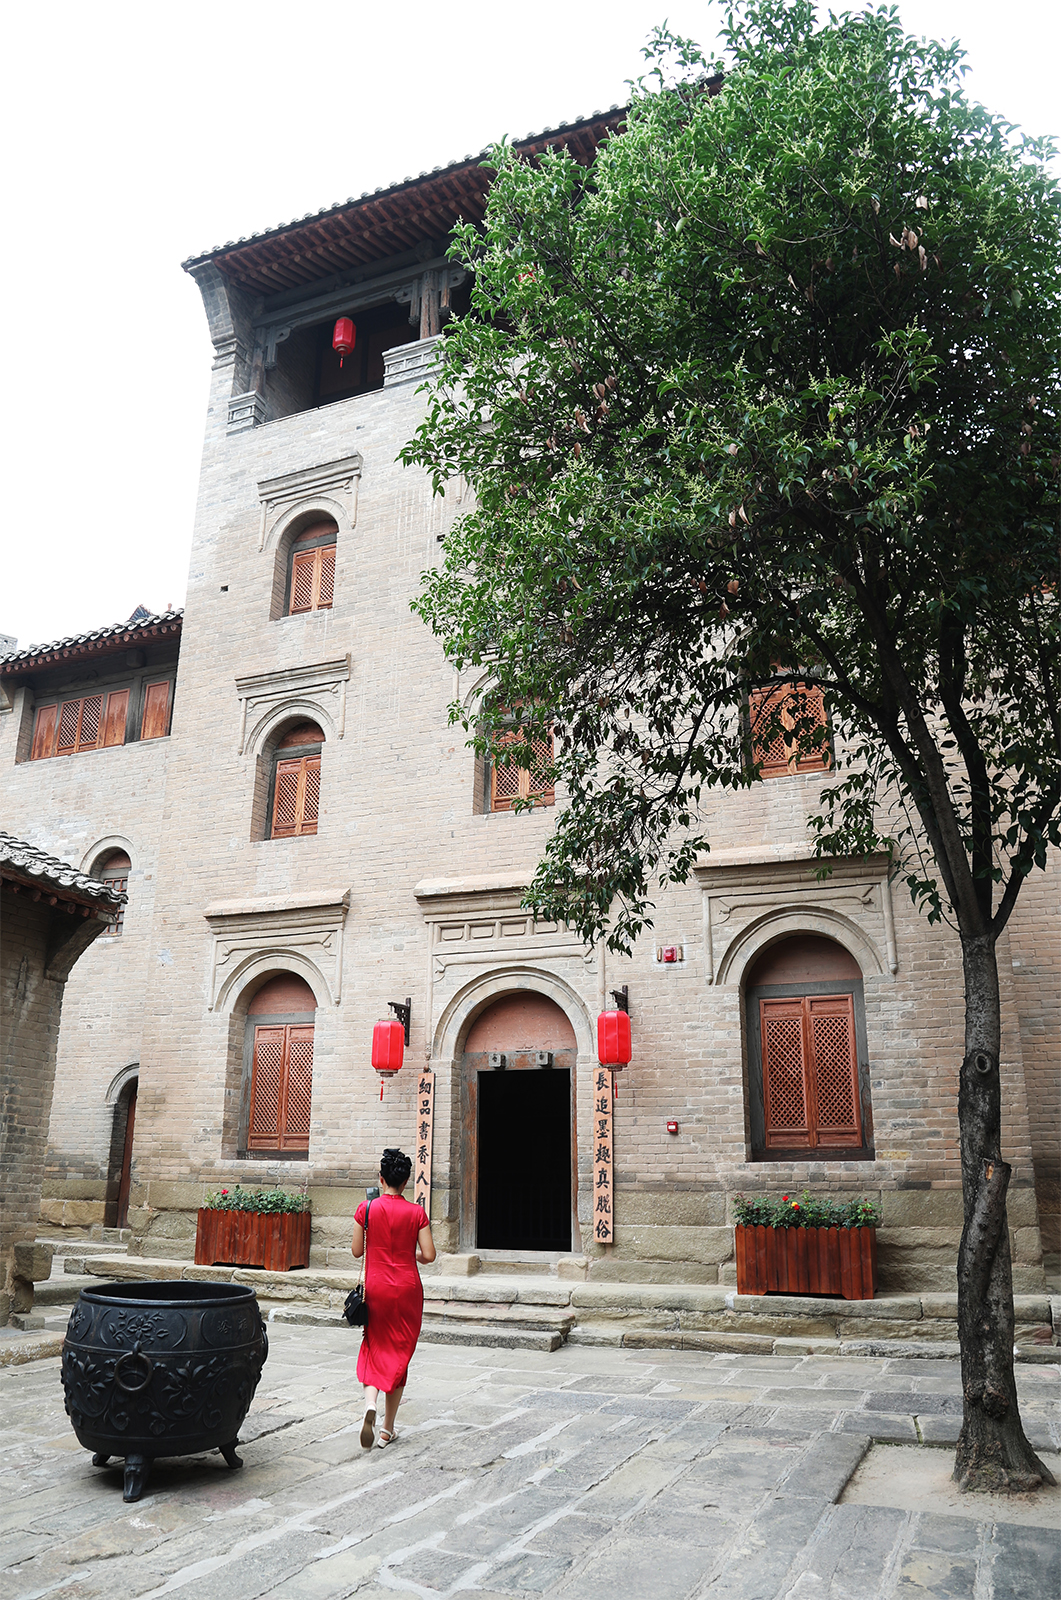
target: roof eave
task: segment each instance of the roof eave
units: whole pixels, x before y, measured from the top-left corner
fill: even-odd
[[[148,622],[114,632],[101,631],[102,637],[63,639],[26,654],[21,653],[0,659],[0,678],[12,678],[54,667],[65,661],[103,656],[140,645],[165,636],[179,636],[182,628],[183,612],[164,613]]]

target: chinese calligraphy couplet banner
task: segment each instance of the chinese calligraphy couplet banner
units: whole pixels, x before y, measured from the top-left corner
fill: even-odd
[[[612,1085],[612,1074],[608,1068],[598,1065],[594,1075],[594,1151],[593,1228],[595,1241],[600,1244],[614,1243],[612,1184],[613,1180],[612,1117],[613,1090]]]
[[[431,1181],[431,1163],[435,1074],[426,1069],[419,1074],[417,1086],[414,1173],[414,1201],[422,1206],[430,1219]]]

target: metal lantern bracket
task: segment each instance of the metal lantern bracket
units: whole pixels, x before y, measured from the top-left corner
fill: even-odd
[[[393,1010],[398,1021],[402,1024],[404,1031],[404,1041],[406,1046],[410,1046],[411,1006],[411,997],[406,997],[404,1004],[397,1002],[388,1002],[388,1007]]]
[[[620,988],[609,991],[615,1000],[617,1009],[624,1013],[629,1014],[629,1001],[628,986],[625,985]]]

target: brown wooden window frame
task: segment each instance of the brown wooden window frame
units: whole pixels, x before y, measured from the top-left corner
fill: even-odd
[[[156,677],[152,675],[144,678],[142,687],[141,700],[139,742],[169,736],[173,705],[173,680],[168,677]],[[166,692],[164,696],[157,694],[163,688]]]
[[[495,734],[485,780],[486,795],[490,812],[510,812],[515,809],[515,800],[533,800],[534,808],[554,806],[555,802],[555,786],[552,780],[546,781],[536,788],[534,784],[535,768],[497,762],[492,751],[526,741],[526,733],[521,727]],[[546,747],[546,752],[538,762],[537,770],[552,766],[554,758],[554,741],[551,727],[544,740],[532,739],[532,749],[539,743]],[[498,793],[502,785],[506,792]]]
[[[823,692],[817,684],[801,680],[796,682],[749,690],[746,709],[748,742],[752,764],[760,767],[760,776],[765,780],[786,776],[829,770],[834,765]],[[819,752],[799,751],[798,745],[784,740],[784,730],[791,730],[803,717],[789,710],[786,703],[797,696],[806,696],[809,701],[815,703],[823,736]],[[781,707],[781,733],[765,744],[760,730],[773,716],[776,703]]]
[[[249,1015],[246,1020],[240,1126],[237,1155],[240,1159],[308,1160],[313,1086],[313,1047],[315,1043],[315,1012]],[[282,1034],[281,1060],[276,1091],[276,1116],[270,1128],[255,1127],[256,1113],[261,1117],[259,1050],[267,1041],[263,1036],[271,1031]],[[296,1103],[296,1118],[304,1103],[304,1129],[291,1130],[289,1113],[291,1102],[291,1046],[310,1043],[309,1081]]]
[[[125,868],[108,870],[106,864],[102,865],[94,875],[121,893],[127,892],[129,877],[132,869],[131,864]],[[124,933],[124,920],[127,904],[120,904],[116,910],[112,921],[107,924],[102,936],[119,937]],[[120,853],[115,849],[107,852],[108,856]]]
[[[332,530],[301,542],[296,536],[289,549],[283,616],[303,615],[333,607],[337,543],[337,531]],[[309,603],[303,605],[306,583],[308,581]],[[303,579],[303,592],[299,592],[299,581]]]
[[[268,840],[316,836],[319,820],[322,744],[316,743],[279,749],[274,752],[268,800]],[[294,823],[277,829],[277,814],[285,788],[283,779],[295,776]],[[310,816],[306,815],[307,796],[310,801]]]
[[[76,695],[68,693],[41,696],[35,705],[30,760],[51,759],[85,753],[168,736],[173,704],[174,674],[164,671],[153,673],[146,671],[133,681],[127,680]],[[165,689],[164,697],[157,692]]]
[[[873,1126],[863,986],[861,981],[834,979],[814,983],[762,985],[746,991],[749,1128],[752,1161],[834,1161],[873,1160]],[[854,1118],[843,1135],[836,1132],[836,1123],[826,1128],[823,1140],[813,1047],[809,1048],[804,1016],[815,1010],[814,1002],[843,1001],[848,1009],[853,1033]],[[807,1114],[804,1129],[790,1135],[772,1125],[767,1106],[769,1091],[769,1061],[764,1062],[762,1027],[764,1004],[773,1007],[786,1004],[800,1009],[803,1071]]]

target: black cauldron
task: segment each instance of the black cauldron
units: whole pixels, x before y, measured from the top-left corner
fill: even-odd
[[[243,1465],[236,1453],[238,1431],[247,1413],[269,1351],[267,1334],[253,1290],[232,1284],[173,1280],[103,1284],[81,1292],[71,1312],[61,1361],[66,1408],[79,1443],[93,1452],[93,1465],[105,1466],[112,1455],[125,1458],[124,1501],[136,1501],[142,1494],[154,1459],[220,1449],[230,1468]]]

